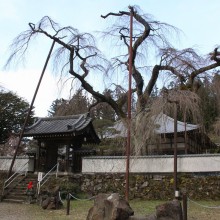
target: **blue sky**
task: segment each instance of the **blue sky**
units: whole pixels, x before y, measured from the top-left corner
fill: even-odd
[[[43,16],[47,15],[63,26],[72,26],[78,29],[82,32],[90,32],[100,30],[106,25],[106,20],[100,18],[100,14],[106,14],[109,12],[116,12],[126,9],[128,5],[138,5],[145,13],[152,14],[156,20],[170,24],[179,28],[184,32],[177,44],[177,48],[196,47],[204,54],[211,52],[215,46],[220,43],[219,13],[220,5],[220,0],[166,0],[99,0],[36,0],[0,0],[0,27],[1,31],[0,40],[0,84],[6,88],[13,91],[30,102],[32,98],[38,79],[43,67],[51,42],[44,42],[36,41],[26,59],[26,65],[19,65],[18,67],[5,70],[3,68],[9,53],[8,48],[13,39],[21,32],[28,29],[28,22],[37,23]],[[53,100],[67,95],[66,91],[61,91],[57,83],[57,78],[52,74],[49,66],[46,72],[35,103],[35,109],[36,115],[42,117],[47,115],[47,111]]]

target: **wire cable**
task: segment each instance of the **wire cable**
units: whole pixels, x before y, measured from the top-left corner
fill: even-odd
[[[199,203],[188,198],[189,201],[204,208],[216,209],[220,209],[220,206],[211,206],[203,205]]]
[[[93,199],[97,196],[90,197],[92,198],[84,199],[80,199],[74,196],[70,193],[69,194],[70,196],[75,199],[81,201],[88,201]]]

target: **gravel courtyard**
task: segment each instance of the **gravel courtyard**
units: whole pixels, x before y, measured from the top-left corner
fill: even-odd
[[[49,211],[50,210],[43,210],[40,206],[29,204],[24,204],[8,203],[0,202],[0,219],[3,220],[45,220],[43,219],[50,220],[70,219],[74,217],[72,216],[68,216],[66,215],[66,211],[65,209]]]

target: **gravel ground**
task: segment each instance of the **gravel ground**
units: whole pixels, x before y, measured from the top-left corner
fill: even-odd
[[[48,210],[44,210],[39,206],[35,204],[22,204],[12,203],[0,202],[0,219],[3,220],[50,220],[71,219],[71,216],[67,216],[66,214],[66,210],[65,209],[57,210],[51,210],[53,211]]]
[[[16,204],[10,203],[0,202],[0,220],[68,220],[72,219],[77,220],[85,220],[89,209],[92,205],[90,203],[86,205],[76,202],[72,202],[72,207],[70,211],[70,215],[66,215],[66,209],[64,208],[57,210],[43,210],[39,205],[35,204]],[[202,207],[195,206],[194,204],[190,203],[188,213],[188,220],[220,220],[220,208],[216,209],[206,209]],[[142,213],[138,208],[144,209],[142,208],[146,206],[142,202],[142,204],[136,207],[136,213]],[[210,202],[209,206],[216,206],[220,207],[218,200],[216,203]],[[204,203],[207,204],[207,202]]]
[[[16,219],[23,220],[28,220],[33,219],[33,215],[31,215],[30,209],[29,205],[23,204],[19,204],[7,203],[1,202],[0,205],[0,219],[7,220],[18,220]]]

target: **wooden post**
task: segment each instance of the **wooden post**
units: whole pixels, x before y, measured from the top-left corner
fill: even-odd
[[[182,196],[183,200],[183,220],[187,220],[187,195],[186,191],[183,191],[182,195],[183,193],[183,198]]]
[[[65,163],[65,172],[69,172],[69,145],[70,144],[66,145],[66,150]]]
[[[68,191],[67,198],[67,215],[71,214],[70,213],[70,193]]]
[[[34,171],[37,172],[39,171],[40,155],[41,141],[38,141],[36,152],[35,160],[35,164]]]
[[[179,196],[178,188],[177,183],[177,104],[178,103],[174,102],[174,190],[175,198],[178,198]]]

